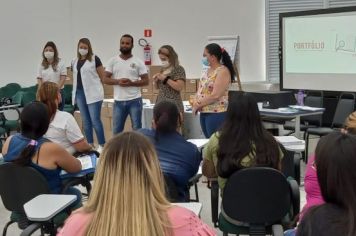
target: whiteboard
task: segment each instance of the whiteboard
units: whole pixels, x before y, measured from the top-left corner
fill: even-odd
[[[236,36],[208,36],[208,43],[216,43],[218,44],[227,51],[230,56],[232,61],[237,67],[239,70],[239,36],[235,35]]]

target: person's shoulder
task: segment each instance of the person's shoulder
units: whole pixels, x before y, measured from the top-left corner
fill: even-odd
[[[58,65],[61,66],[65,66],[65,64],[64,60],[60,58],[58,62]]]
[[[41,154],[45,156],[57,156],[61,154],[66,151],[61,145],[54,142],[49,141],[47,142],[43,142],[41,145]]]
[[[209,140],[209,144],[210,142],[214,143],[218,143],[220,136],[220,132],[216,131],[218,132],[213,133],[210,137]]]
[[[215,230],[210,227],[203,222],[193,212],[185,208],[177,206],[170,207],[167,213],[173,228],[175,229],[175,233],[178,235],[190,235],[194,235],[211,236],[216,235],[216,234]]]
[[[120,57],[117,55],[110,57],[108,61],[109,64],[113,63],[118,62]]]
[[[76,235],[84,235],[85,231],[93,216],[93,214],[91,213],[86,213],[81,209],[79,209],[71,214],[69,218],[66,221],[62,229],[59,231],[57,235],[63,236]]]
[[[141,66],[145,66],[145,65],[142,59],[138,57],[133,55],[130,59],[134,62]]]
[[[184,67],[181,65],[179,65],[175,67],[175,70],[178,71],[185,71]]]
[[[65,123],[69,120],[74,120],[74,118],[70,113],[63,111],[57,110],[57,111],[55,115],[54,120],[56,120],[58,122]]]

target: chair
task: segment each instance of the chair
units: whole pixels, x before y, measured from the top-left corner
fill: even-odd
[[[63,110],[69,113],[73,114],[75,109],[75,108],[72,104],[72,95],[73,85],[66,84],[65,86],[64,84],[64,98],[63,98],[65,105],[64,103],[64,108]]]
[[[32,102],[36,100],[36,93],[31,91],[26,91],[28,92],[24,92],[22,100],[22,104],[20,105],[25,106],[27,105],[27,104]]]
[[[15,83],[10,83],[6,85],[5,84],[5,88],[7,88],[12,95],[10,97],[14,95],[14,93],[15,95],[17,91],[21,90],[21,86],[19,84]]]
[[[3,236],[5,236],[8,228],[11,224],[17,222],[20,229],[25,229],[33,223],[28,220],[23,208],[24,204],[39,195],[49,193],[49,189],[47,181],[41,174],[31,167],[25,166],[19,166],[13,163],[0,164],[0,195],[6,209],[12,212],[11,219],[5,226],[3,230]],[[56,224],[62,224],[64,220],[62,214],[60,222],[55,223],[55,219],[52,218],[50,221],[39,224],[41,232],[48,232],[52,235],[56,234]]]
[[[296,155],[295,152],[287,150],[283,145],[279,143],[279,146],[283,153],[282,166],[282,173],[287,177],[291,177],[297,181],[298,185],[300,184],[300,159],[299,155]]]
[[[314,116],[309,116],[301,117],[300,124],[300,130],[302,131],[306,131],[306,129],[316,127],[320,127],[322,124],[322,115],[312,115]],[[323,92],[321,91],[310,91],[308,93],[304,103],[306,106],[315,107],[323,107]],[[293,122],[289,121],[284,124],[284,129],[292,131],[289,135],[295,132],[295,122]],[[304,135],[305,137],[305,132]]]
[[[283,174],[277,170],[271,168],[259,167],[251,167],[235,172],[227,181],[223,192],[221,212],[219,216],[219,228],[223,233],[223,235],[234,234],[264,235],[268,234],[277,235],[283,235],[283,229],[282,224],[287,225],[291,223],[293,219],[299,212],[299,189],[295,180],[287,180]]]
[[[181,202],[179,195],[178,189],[176,184],[172,177],[166,174],[164,174],[165,185],[166,195],[169,201],[172,202]]]
[[[340,96],[336,109],[331,126],[332,127],[326,127],[308,128],[305,135],[306,145],[305,157],[306,163],[308,160],[309,135],[315,135],[319,137],[321,137],[333,132],[334,131],[338,128],[339,128],[343,127],[345,121],[348,115],[352,113],[354,111],[355,103],[355,94],[351,93],[342,93]]]

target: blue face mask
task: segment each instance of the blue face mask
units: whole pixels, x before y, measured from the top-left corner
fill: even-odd
[[[205,66],[209,66],[209,63],[207,57],[203,57],[202,60],[202,64]]]

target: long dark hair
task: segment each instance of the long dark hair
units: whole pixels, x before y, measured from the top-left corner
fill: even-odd
[[[218,175],[224,178],[227,178],[236,171],[243,168],[242,159],[249,156],[254,166],[260,166],[271,167],[276,169],[280,169],[279,147],[273,136],[263,127],[256,101],[254,99],[250,94],[239,92],[230,99],[225,120],[222,127],[221,131],[218,135],[219,139],[219,146],[217,154],[218,158],[217,169]]]
[[[153,111],[153,118],[156,125],[156,134],[155,139],[158,140],[159,135],[162,134],[167,134],[175,132],[177,130],[178,126],[181,122],[180,114],[178,109],[176,105],[173,103],[169,101],[162,101],[155,105]]]
[[[208,44],[205,48],[208,52],[209,54],[215,56],[219,62],[220,61],[221,61],[223,65],[227,67],[230,73],[231,77],[231,81],[232,83],[235,79],[236,73],[234,69],[233,64],[231,60],[230,56],[225,49],[220,47],[219,45],[215,43],[210,43],[212,44]]]
[[[45,45],[42,52],[42,65],[45,69],[49,69],[48,68],[50,64],[46,57],[45,58],[44,51],[46,47],[51,47],[54,51],[54,55],[52,64],[51,64],[54,71],[57,71],[57,67],[60,59],[59,58],[58,51],[56,45],[53,41],[48,41]]]
[[[356,170],[356,135],[344,134],[340,132],[335,132],[321,138],[316,148],[316,154],[315,161],[317,172],[318,180],[323,198],[327,203],[331,203],[336,205],[347,211],[347,216],[345,216],[348,221],[347,235],[356,235]]]
[[[20,165],[28,165],[30,162],[37,149],[37,144],[36,143],[47,131],[50,123],[50,119],[46,105],[40,102],[33,102],[26,105],[23,109],[20,115],[21,134],[25,137],[31,140],[27,146],[23,149],[19,156],[14,162]]]

